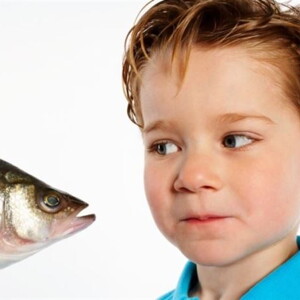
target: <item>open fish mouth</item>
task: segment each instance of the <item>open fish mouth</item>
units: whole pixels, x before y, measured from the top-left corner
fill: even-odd
[[[88,214],[90,215],[78,216],[74,217],[70,224],[71,228],[70,226],[69,233],[67,234],[71,234],[80,231],[84,229],[90,225],[94,222],[96,218],[95,214]],[[78,213],[79,215],[79,212]]]
[[[58,239],[67,237],[72,235],[82,230],[83,230],[89,226],[94,222],[96,218],[95,214],[90,214],[81,216],[77,216],[89,205],[85,203],[86,204],[82,207],[78,208],[77,210],[64,220],[62,221],[57,221],[60,222],[55,224],[54,229],[51,235],[54,238]]]

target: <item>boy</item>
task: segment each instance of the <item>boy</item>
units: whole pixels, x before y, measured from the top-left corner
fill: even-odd
[[[164,0],[151,7],[139,20],[130,32],[123,67],[123,78],[130,119],[140,127],[146,148],[145,159],[145,185],[146,195],[154,218],[159,229],[189,260],[175,290],[158,299],[244,300],[273,299],[300,299],[300,240],[296,238],[300,217],[300,50],[300,10],[271,0]]]

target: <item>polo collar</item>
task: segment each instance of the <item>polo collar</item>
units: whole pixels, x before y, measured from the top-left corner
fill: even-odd
[[[268,299],[277,300],[288,299],[292,300],[296,299],[300,299],[299,278],[300,280],[300,251],[297,251],[293,256],[281,265],[279,266],[251,288],[248,292],[241,297],[241,300],[253,300]],[[300,235],[297,238],[298,249],[300,249]]]

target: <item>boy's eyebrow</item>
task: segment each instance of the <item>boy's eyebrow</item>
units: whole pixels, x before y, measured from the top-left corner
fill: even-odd
[[[267,117],[263,115],[253,115],[237,113],[229,113],[222,115],[218,116],[217,120],[215,120],[219,123],[232,123],[240,121],[246,119],[250,118],[260,120],[266,122],[264,123],[272,124],[276,124],[274,121]]]
[[[170,122],[162,120],[158,120],[151,123],[141,130],[143,134],[148,133],[151,131],[160,129],[161,130],[168,130],[174,127],[174,125]]]
[[[263,115],[253,115],[238,113],[229,113],[218,116],[215,121],[218,123],[232,123],[240,121],[246,119],[255,119],[260,120],[268,124],[276,124],[274,121],[267,117]],[[166,121],[162,120],[158,120],[151,123],[144,128],[142,130],[143,135],[144,134],[154,130],[169,130],[173,128],[174,128],[174,124],[171,122]]]

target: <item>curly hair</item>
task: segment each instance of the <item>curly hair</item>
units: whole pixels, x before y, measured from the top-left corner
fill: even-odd
[[[152,6],[139,18],[126,37],[122,76],[124,92],[128,102],[127,111],[130,120],[139,126],[143,127],[142,115],[140,109],[139,92],[141,84],[141,72],[149,60],[158,52],[170,51],[171,63],[176,58],[179,68],[179,76],[183,79],[192,47],[199,46],[207,48],[241,46],[252,51],[255,58],[271,64],[277,68],[279,74],[283,76],[284,90],[289,99],[299,107],[300,83],[300,11],[299,7],[276,2],[275,0],[163,0]],[[151,0],[146,7],[153,2]]]

